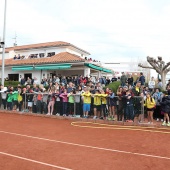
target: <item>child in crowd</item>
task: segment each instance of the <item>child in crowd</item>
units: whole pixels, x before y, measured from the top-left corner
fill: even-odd
[[[76,107],[76,115],[82,116],[81,115],[82,113],[81,112],[82,108],[81,110],[81,96],[80,98],[81,94],[81,90],[80,92],[79,89],[76,89],[76,94],[74,94],[74,98]]]
[[[118,106],[117,119],[118,121],[122,121],[123,117],[123,112],[124,108],[122,99],[123,95],[123,87],[120,86],[117,91],[118,100],[119,104]]]
[[[11,88],[8,93],[7,91],[7,109],[9,110],[13,110],[13,103],[12,105],[13,97],[13,93],[12,95],[13,92]]]
[[[138,106],[139,109],[138,110],[139,117],[138,115],[138,123],[142,123],[144,118],[144,107],[143,109],[144,103],[144,96],[143,92],[141,93],[140,94],[139,103],[136,104],[140,104]]]
[[[64,89],[64,92],[60,94],[61,99],[62,98],[63,112],[63,116],[68,116],[67,111],[67,105],[68,101],[67,94],[68,96],[67,92],[67,89]]]
[[[27,96],[28,107],[28,111],[32,113],[33,97],[34,96],[33,91],[34,90],[29,90],[29,94]]]
[[[62,114],[61,109],[61,100],[59,96],[60,96],[60,94],[59,89],[56,89],[55,100],[55,104],[54,109],[57,116],[60,116],[61,112]]]
[[[15,89],[12,94],[13,94],[13,110],[17,110],[18,106],[18,89]]]
[[[153,114],[155,107],[156,104],[154,98],[152,98],[150,93],[149,91],[146,95],[145,105],[147,110],[148,118],[148,124],[153,124]]]
[[[22,92],[21,87],[18,87],[18,107],[19,111],[22,111],[23,101]]]
[[[133,122],[134,116],[134,109],[132,97],[130,90],[127,90],[126,93],[126,97],[125,95],[126,99],[126,122]]]
[[[36,95],[37,93],[37,101],[36,105],[37,113],[41,114],[39,113],[42,113],[42,91],[43,90],[39,89],[38,93],[35,92]]]
[[[101,90],[101,110],[102,110],[100,119],[103,119],[107,117],[106,113],[107,113],[106,105],[107,103],[107,99],[106,99],[108,95],[107,93],[106,95],[104,90]]]
[[[73,90],[69,93],[68,94],[67,96],[68,98],[69,112],[69,115],[72,116],[73,116],[74,112],[74,98],[75,90]]]
[[[91,99],[91,93],[90,93],[88,88],[86,88],[86,89],[81,95],[83,98],[83,108],[84,118],[88,118],[88,112],[90,111]]]
[[[44,87],[42,94],[42,113],[47,114],[47,110],[48,98],[48,94],[45,88]]]
[[[99,90],[96,90],[94,95],[91,96],[94,97],[93,110],[94,108],[94,115],[93,119],[96,119],[100,117],[101,109],[101,95]]]
[[[33,113],[37,113],[37,106],[36,108],[37,100],[37,95],[35,93],[33,96],[33,104],[32,111]]]
[[[55,91],[54,90],[50,90],[49,93],[49,97],[48,110],[48,114],[46,115],[52,115],[54,110],[55,96]]]
[[[109,115],[108,120],[115,120],[115,111],[116,103],[114,99],[115,97],[114,91],[113,93],[112,89],[109,89],[108,101],[109,111]]]

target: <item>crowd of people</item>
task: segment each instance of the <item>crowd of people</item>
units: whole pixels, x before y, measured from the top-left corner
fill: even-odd
[[[22,77],[19,85],[15,88],[10,86],[8,87],[1,86],[0,95],[1,93],[1,104],[5,110],[17,110],[21,112],[25,112],[25,111],[34,113],[51,115],[64,116],[80,116],[84,118],[102,119],[122,121],[129,122],[134,122],[135,116],[138,116],[138,122],[141,123],[145,120],[143,120],[144,106],[147,114],[148,124],[153,124],[153,119],[156,119],[158,121],[163,121],[162,125],[170,126],[169,120],[170,108],[170,80],[167,86],[167,91],[161,92],[159,88],[155,88],[151,83],[147,88],[145,85],[145,79],[142,73],[136,82],[130,81],[133,77],[129,76],[124,83],[124,79],[120,76],[120,85],[115,93],[113,90],[106,87],[105,86],[111,82],[111,79],[108,83],[107,78],[99,78],[93,82],[91,77],[76,76],[74,77],[60,77],[54,76],[47,79],[44,78],[40,85],[36,84],[36,81],[32,81],[29,77],[26,82]],[[124,73],[121,75],[124,77]]]

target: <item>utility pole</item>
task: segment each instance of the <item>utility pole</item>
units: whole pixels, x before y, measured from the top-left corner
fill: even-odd
[[[2,47],[3,47],[2,54],[2,73],[1,77],[2,81],[1,79],[1,84],[4,85],[4,73],[5,59],[4,61],[5,55],[5,40],[6,26],[6,14],[7,0],[5,0],[4,13],[4,22],[3,35],[3,39],[1,43]]]

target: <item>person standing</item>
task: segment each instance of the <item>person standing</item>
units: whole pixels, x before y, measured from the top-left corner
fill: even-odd
[[[140,74],[139,81],[141,82],[141,86],[144,86],[145,84],[145,78],[142,72]]]
[[[108,120],[115,120],[115,113],[116,103],[115,98],[115,94],[112,89],[109,89],[108,101],[109,109],[109,116]]]
[[[160,102],[161,106],[161,109],[164,115],[164,123],[163,121],[162,126],[167,126],[165,125],[170,126],[169,118],[170,110],[170,95],[167,94],[167,92],[164,92],[164,97],[162,98],[162,102]]]
[[[133,80],[134,82],[132,75],[130,73],[127,81],[128,82],[128,86],[133,86]]]
[[[163,115],[161,114],[160,101],[162,100],[162,96],[163,96],[162,92],[160,92],[159,88],[156,88],[156,89],[153,95],[152,96],[154,99],[156,103],[156,107],[154,111],[154,117],[158,122],[159,120],[160,118],[163,122]]]
[[[84,118],[88,118],[88,114],[90,110],[91,102],[91,94],[89,90],[90,89],[86,89],[86,91],[80,95],[83,97],[83,108]]]
[[[7,87],[4,87],[2,84],[1,86],[1,91],[0,91],[2,99],[2,102],[4,110],[6,110],[7,100],[7,92],[6,94],[7,90]]]
[[[122,72],[122,75],[120,79],[121,83],[121,86],[125,86],[127,81],[127,78],[124,72]]]
[[[146,94],[146,98],[145,105],[147,110],[148,118],[148,124],[153,124],[153,114],[155,107],[156,104],[154,98],[152,98],[150,93],[149,92]]]
[[[154,91],[155,86],[155,82],[154,77],[151,77],[151,79],[148,84],[149,90],[151,93]]]
[[[26,82],[24,78],[25,77],[21,77],[20,83],[22,86],[25,85],[25,81]]]

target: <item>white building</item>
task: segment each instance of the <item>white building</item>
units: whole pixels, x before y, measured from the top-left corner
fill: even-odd
[[[5,68],[4,77],[10,80],[20,81],[21,76],[26,78],[28,77],[32,78],[36,77],[38,79],[39,83],[43,77],[49,77],[55,75],[59,76],[61,75],[68,76],[72,76],[79,75],[88,76],[95,73],[100,77],[102,73],[111,73],[112,71],[108,69],[101,67],[98,62],[91,62],[91,60],[87,60],[89,57],[90,53],[72,44],[66,42],[56,41],[58,42],[53,42],[34,44],[20,46],[10,47],[5,49]],[[2,62],[2,52],[0,52],[0,65]],[[20,56],[20,59],[14,59],[15,55],[16,57]],[[0,75],[1,78],[1,72]]]

